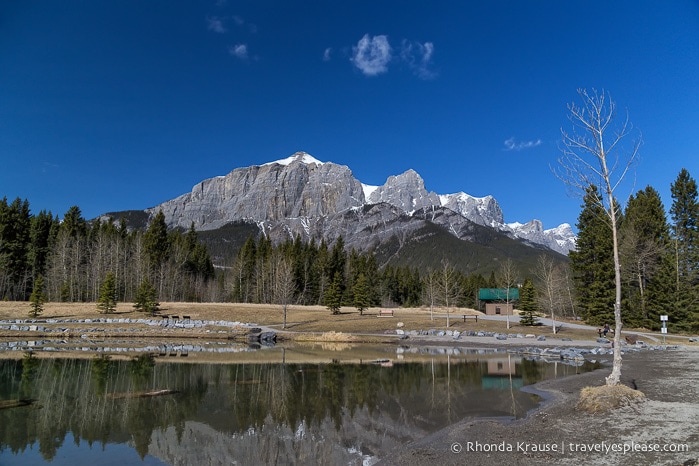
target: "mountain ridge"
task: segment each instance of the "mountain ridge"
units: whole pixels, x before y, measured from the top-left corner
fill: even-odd
[[[334,228],[332,224],[347,211],[373,205],[381,205],[381,222],[395,222],[402,214],[409,218],[419,211],[426,212],[447,209],[476,224],[496,229],[507,236],[547,248],[565,255],[575,247],[575,237],[568,223],[545,231],[542,223],[535,219],[527,223],[505,223],[501,208],[493,196],[475,197],[462,192],[441,195],[427,190],[423,178],[411,168],[400,175],[390,175],[382,186],[365,185],[355,178],[349,167],[331,162],[322,162],[306,152],[296,152],[289,157],[271,162],[234,169],[226,175],[206,179],[195,185],[190,192],[145,210],[151,217],[162,209],[169,227],[188,228],[193,223],[198,230],[213,230],[235,221],[255,222],[265,234],[272,233],[276,238],[297,234],[308,237],[321,237]],[[360,230],[378,231],[373,219]],[[342,228],[355,235],[360,233],[345,221]],[[363,217],[365,221],[377,214],[377,209],[369,209],[374,214]],[[450,223],[444,227],[453,232],[455,227]],[[452,222],[461,220],[450,217]]]

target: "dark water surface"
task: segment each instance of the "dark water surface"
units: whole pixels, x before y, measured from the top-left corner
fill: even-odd
[[[503,353],[481,354],[450,350],[434,354],[404,354],[372,359],[371,352],[360,353],[365,357],[349,363],[343,352],[325,350],[300,359],[292,349],[267,350],[267,361],[251,361],[248,353],[245,362],[210,362],[152,357],[144,353],[130,361],[98,356],[86,359],[48,359],[25,355],[23,359],[0,359],[0,457],[0,465],[38,464],[67,465],[95,464],[136,465],[374,464],[385,452],[435,432],[466,417],[483,416],[522,417],[539,403],[539,397],[520,391],[521,387],[544,379],[569,375],[596,368],[588,363],[581,367],[527,360]]]

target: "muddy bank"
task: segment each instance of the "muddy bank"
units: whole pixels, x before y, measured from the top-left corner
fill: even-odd
[[[545,381],[533,387],[546,395],[548,399],[543,406],[522,420],[509,422],[491,419],[466,419],[428,437],[383,454],[380,465],[440,465],[473,464],[485,465],[514,464],[528,465],[537,464],[695,465],[699,457],[699,348],[690,346],[668,351],[647,351],[625,355],[622,372],[622,383],[636,387],[646,395],[648,401],[604,415],[593,415],[580,412],[575,409],[581,388],[587,386],[602,385],[611,369],[605,369],[561,379]]]

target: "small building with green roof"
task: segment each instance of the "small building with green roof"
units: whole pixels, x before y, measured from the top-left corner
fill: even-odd
[[[514,315],[514,302],[519,299],[519,288],[481,288],[479,291],[479,300],[485,303],[485,311],[486,315]]]

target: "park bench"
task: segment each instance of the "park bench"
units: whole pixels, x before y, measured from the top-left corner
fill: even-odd
[[[380,309],[377,316],[380,317],[393,317],[394,315],[394,311],[391,309]]]
[[[470,318],[475,319],[476,323],[478,320],[478,315],[463,315],[463,321],[466,322],[467,318]]]

